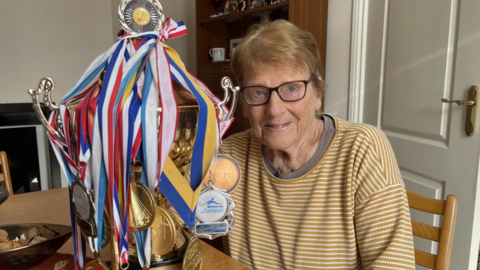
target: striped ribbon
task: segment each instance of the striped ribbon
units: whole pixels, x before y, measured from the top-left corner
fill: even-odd
[[[187,71],[176,51],[164,44],[163,43],[169,61],[172,78],[184,88],[190,91],[196,98],[200,109],[198,115],[197,132],[193,149],[190,180],[190,185],[186,182],[170,158],[166,159],[165,165],[159,187],[187,225],[192,228],[195,223],[195,211],[201,189],[201,183],[216,155],[219,135],[218,132],[217,115],[213,103],[206,93],[202,90],[191,75]]]
[[[193,227],[195,220],[195,210],[202,180],[215,157],[221,136],[228,127],[230,122],[220,124],[214,105],[219,103],[219,99],[214,96],[203,83],[189,73],[174,50],[161,42],[186,34],[186,29],[183,23],[167,19],[161,31],[123,36],[108,50],[94,59],[87,69],[77,80],[59,103],[59,110],[52,113],[49,120],[51,126],[65,134],[65,140],[49,136],[52,146],[70,185],[77,179],[83,181],[87,189],[93,189],[96,209],[95,218],[98,229],[98,235],[93,248],[100,252],[102,242],[104,207],[106,206],[108,218],[112,221],[119,252],[119,261],[122,265],[128,262],[127,220],[128,216],[130,162],[137,156],[142,162],[142,180],[152,192],[158,187],[162,190],[187,225]],[[172,79],[188,91],[199,103],[198,127],[193,152],[190,186],[184,179],[168,155],[172,144],[177,124],[177,105],[172,84]],[[149,229],[135,234],[140,264],[149,267],[151,252],[151,233]],[[73,204],[71,204],[76,269],[82,269],[85,264],[85,242],[74,220]],[[63,127],[57,126],[56,119],[58,113],[62,117]],[[156,114],[158,105],[162,108],[161,115]],[[228,112],[225,106],[221,110]]]

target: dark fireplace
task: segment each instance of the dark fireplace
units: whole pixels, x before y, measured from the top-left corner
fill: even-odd
[[[38,119],[32,107],[32,103],[12,103],[8,104],[0,104],[0,151],[6,151],[12,180],[12,185],[16,194],[20,193],[61,187],[60,170],[58,162],[48,140],[45,129]],[[42,107],[45,116],[49,117],[50,111],[47,107]]]

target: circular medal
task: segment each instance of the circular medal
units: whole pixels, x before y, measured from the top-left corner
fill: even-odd
[[[210,178],[214,181],[213,185],[217,188],[226,190],[228,193],[232,193],[237,187],[241,181],[241,171],[239,166],[237,162],[230,156],[223,154],[218,154],[215,163],[210,167],[211,175],[209,172],[204,179],[203,184],[204,188],[208,186]]]
[[[192,236],[185,252],[183,261],[182,270],[200,270],[202,265],[202,249],[200,241],[196,238]]]
[[[131,199],[129,208],[128,225],[131,230],[136,231],[141,231],[145,230],[152,225],[154,221],[155,209],[155,200],[153,195],[150,191],[149,188],[142,183],[131,178],[130,185],[130,197]]]
[[[164,19],[163,8],[158,0],[122,0],[119,6],[119,16],[122,27],[126,32],[131,34],[147,32],[152,31],[160,31],[163,26]]]
[[[107,243],[108,244],[110,237],[110,231],[108,222],[108,218],[105,213],[103,216],[103,229],[101,245],[102,248],[106,247]]]
[[[100,260],[96,261],[97,260],[93,260],[89,262],[88,262],[84,268],[84,269],[89,270],[108,270],[110,269],[104,262]]]
[[[152,254],[157,255],[164,255],[172,251],[172,249],[174,246],[176,238],[176,229],[174,221],[166,210],[162,206],[157,206],[156,211],[155,220],[151,226],[152,230]]]
[[[95,207],[92,199],[83,183],[83,182],[77,180],[72,183],[72,201],[74,205],[75,214],[84,220],[88,220],[93,218],[95,211]]]
[[[198,200],[196,212],[196,217],[203,222],[207,223],[208,222],[214,222],[222,220],[226,215],[228,211],[228,205],[226,197],[220,191],[216,190],[210,190],[201,193]]]

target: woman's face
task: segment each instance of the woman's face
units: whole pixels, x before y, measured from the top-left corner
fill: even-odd
[[[315,123],[316,119],[315,112],[321,108],[321,96],[317,93],[310,82],[307,86],[306,94],[303,99],[293,102],[285,102],[281,100],[276,92],[272,92],[270,99],[267,104],[256,106],[251,106],[243,103],[243,113],[245,117],[249,119],[250,123],[255,134],[262,144],[266,145],[270,150],[278,150],[288,152],[294,152],[305,142],[312,139],[315,133],[314,129],[319,127]],[[275,87],[290,81],[307,80],[313,75],[302,69],[298,69],[287,67],[270,67],[262,64],[253,71],[245,73],[244,78],[244,86],[258,86]]]

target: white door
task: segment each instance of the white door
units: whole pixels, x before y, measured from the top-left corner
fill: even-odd
[[[466,107],[442,103],[441,98],[460,100],[466,99],[468,89],[473,85],[480,85],[480,0],[475,0],[353,0],[351,86],[349,119],[369,123],[382,129],[387,135],[394,149],[407,188],[429,197],[444,198],[448,194],[456,194],[460,199],[450,269],[476,269],[480,236],[479,177],[480,132],[469,138],[464,131]],[[439,224],[435,217],[421,216],[433,224]],[[428,244],[425,249],[431,249],[436,247]]]

